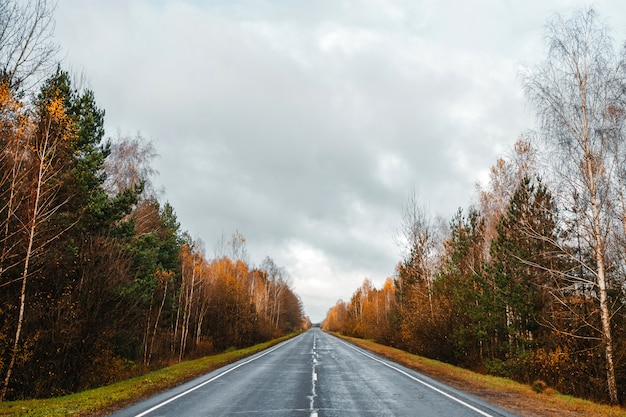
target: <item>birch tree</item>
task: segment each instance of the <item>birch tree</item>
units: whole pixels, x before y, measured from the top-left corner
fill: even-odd
[[[11,89],[26,88],[37,82],[37,74],[43,74],[50,69],[59,47],[52,42],[54,27],[54,3],[47,0],[28,0],[24,1],[6,0],[0,0],[0,73],[3,79]]]
[[[192,246],[184,245],[181,250],[181,268],[182,280],[179,303],[182,310],[181,318],[182,316],[180,335],[179,362],[182,360],[186,350],[188,339],[190,325],[194,307],[197,302],[194,296],[200,276],[201,268],[203,260],[202,252],[203,248],[203,244],[200,240],[196,240]]]
[[[537,151],[528,138],[521,137],[515,143],[508,158],[500,157],[490,169],[489,181],[484,188],[481,184],[477,184],[477,191],[481,214],[485,221],[486,250],[488,249],[488,245],[497,235],[497,226],[501,219],[506,213],[509,204],[514,194],[526,176],[531,178],[536,174],[537,168]]]
[[[137,189],[142,188],[142,198],[156,200],[157,192],[151,180],[158,172],[152,167],[152,163],[158,155],[152,141],[148,140],[137,134],[135,137],[119,136],[111,142],[110,153],[105,162],[105,171],[107,175],[104,185],[105,189],[110,196],[116,196],[128,189]]]
[[[18,265],[17,247],[16,230],[12,221],[17,210],[25,196],[20,191],[27,179],[27,170],[23,168],[28,164],[29,156],[27,141],[33,127],[33,121],[25,107],[13,94],[6,82],[0,85],[0,202],[0,223],[1,227],[0,242],[1,247],[0,258],[0,286],[8,285],[3,276],[10,270]]]
[[[398,267],[398,277],[396,281],[398,289],[397,293],[401,306],[405,302],[404,298],[413,287],[421,287],[429,298],[433,279],[434,264],[437,250],[437,242],[434,223],[428,213],[426,206],[421,203],[418,192],[413,190],[401,208],[401,224],[397,236],[398,242],[404,253],[404,260]]]
[[[611,39],[605,27],[598,23],[594,9],[576,13],[570,20],[557,16],[548,25],[549,52],[546,61],[540,66],[525,73],[525,91],[536,109],[541,125],[541,138],[548,151],[549,161],[560,191],[556,196],[560,201],[560,209],[575,227],[574,233],[590,250],[594,260],[588,262],[574,253],[570,254],[583,270],[574,286],[592,289],[591,296],[596,300],[601,323],[599,329],[605,357],[607,389],[611,403],[618,403],[615,370],[615,354],[608,294],[611,284],[609,275],[614,259],[608,256],[616,221],[613,211],[613,197],[617,183],[614,160],[611,156],[614,120],[610,109],[620,100],[624,83],[619,77]]]
[[[68,200],[59,201],[58,192],[62,185],[61,173],[67,158],[65,154],[70,147],[73,125],[64,108],[63,95],[53,91],[50,96],[44,97],[39,106],[39,112],[35,121],[37,126],[27,144],[29,155],[29,185],[24,191],[26,195],[23,201],[24,207],[20,212],[19,224],[21,224],[25,248],[21,261],[19,309],[9,362],[6,368],[2,389],[0,393],[0,401],[5,397],[20,348],[22,331],[27,303],[27,284],[33,272],[33,259],[63,232],[63,230],[48,235],[47,223],[51,218]]]

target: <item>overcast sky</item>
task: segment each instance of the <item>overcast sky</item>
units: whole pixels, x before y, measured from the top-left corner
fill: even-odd
[[[320,321],[340,297],[346,301],[367,276],[379,287],[402,257],[393,237],[400,224],[400,207],[415,187],[432,214],[450,218],[457,208],[470,206],[477,181],[485,182],[489,168],[533,122],[532,111],[524,100],[518,75],[522,64],[536,65],[545,57],[544,25],[555,12],[567,15],[590,2],[547,0],[442,1],[438,0],[275,0],[225,1],[125,0],[58,0],[56,39],[61,46],[65,68],[84,75],[101,108],[105,108],[108,136],[140,134],[153,141],[159,155],[154,167],[160,172],[154,183],[163,188],[162,198],[172,204],[184,229],[205,241],[208,257],[220,236],[238,231],[246,237],[252,264],[258,265],[268,255],[287,269],[312,321]],[[594,6],[620,43],[626,38],[626,2],[595,0]]]

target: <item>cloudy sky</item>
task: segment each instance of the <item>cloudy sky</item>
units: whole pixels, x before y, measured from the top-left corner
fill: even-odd
[[[524,100],[518,75],[522,64],[535,65],[545,56],[544,25],[555,12],[566,15],[589,2],[557,0],[494,0],[488,1],[396,0],[59,0],[56,15],[56,40],[60,44],[65,68],[84,76],[106,114],[109,136],[140,134],[153,141],[159,156],[154,165],[160,173],[154,182],[163,189],[162,197],[173,205],[184,229],[205,241],[208,257],[220,236],[238,231],[246,237],[252,263],[257,265],[268,255],[287,269],[312,321],[320,321],[339,298],[347,300],[366,276],[379,286],[402,257],[393,237],[400,224],[400,207],[414,188],[433,214],[449,218],[457,208],[471,204],[475,182],[485,181],[489,167],[508,150],[520,134],[533,126],[532,111]],[[620,43],[626,38],[626,4],[619,0],[595,0],[594,5]]]

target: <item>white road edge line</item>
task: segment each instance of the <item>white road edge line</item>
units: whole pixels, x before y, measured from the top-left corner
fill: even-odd
[[[189,389],[167,400],[160,403],[145,411],[141,413],[136,415],[135,417],[142,417],[194,391],[212,382],[236,369],[240,367],[256,360],[282,347],[296,339],[298,337],[294,337],[264,352],[263,353],[237,365]]]
[[[362,350],[355,347],[350,344],[339,339],[338,340],[342,343],[365,356],[390,368],[431,389],[440,394],[472,410],[486,417],[494,417],[494,416],[485,412],[442,390],[420,379],[413,376],[408,373],[385,362],[369,354]]]

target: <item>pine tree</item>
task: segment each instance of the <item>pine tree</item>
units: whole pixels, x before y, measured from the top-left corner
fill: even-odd
[[[519,185],[510,202],[506,213],[497,226],[497,236],[490,246],[491,261],[487,269],[493,287],[491,303],[492,307],[491,313],[495,317],[494,326],[491,331],[497,345],[497,358],[503,360],[510,359],[513,364],[522,354],[540,342],[544,333],[548,331],[546,327],[541,326],[546,310],[552,301],[547,291],[554,277],[554,269],[559,260],[554,258],[554,244],[558,239],[557,223],[555,217],[555,207],[550,193],[540,179],[533,182],[527,176]]]

